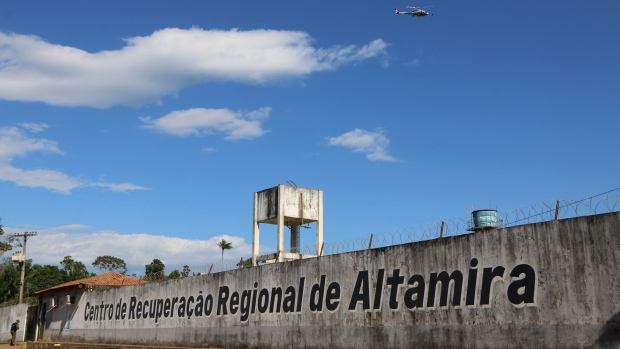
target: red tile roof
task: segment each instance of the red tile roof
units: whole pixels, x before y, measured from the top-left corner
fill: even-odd
[[[127,276],[126,275],[114,272],[109,272],[96,276],[80,279],[57,285],[47,289],[36,291],[35,294],[40,295],[47,292],[61,289],[79,287],[80,285],[87,289],[97,288],[116,287],[141,284],[146,283],[146,281]]]

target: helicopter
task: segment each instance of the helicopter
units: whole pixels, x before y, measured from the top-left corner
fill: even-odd
[[[410,15],[413,17],[423,17],[429,15],[429,13],[421,8],[417,7],[408,6],[406,7],[412,9],[411,11],[407,12],[401,12],[394,8],[396,16],[401,14],[406,15]]]

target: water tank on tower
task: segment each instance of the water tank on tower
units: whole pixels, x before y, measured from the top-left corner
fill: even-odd
[[[260,262],[280,262],[286,260],[314,257],[317,255],[302,254],[300,240],[300,227],[310,223],[316,223],[316,251],[319,251],[323,241],[323,191],[319,190],[285,185],[280,185],[254,193],[253,243],[252,256],[253,266]],[[259,256],[260,223],[277,225],[277,253]],[[291,232],[289,253],[284,250],[284,227],[289,227]]]

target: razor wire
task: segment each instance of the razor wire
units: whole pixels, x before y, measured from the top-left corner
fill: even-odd
[[[184,274],[183,269],[174,270],[167,274],[163,271],[141,275],[139,276],[134,274],[132,277],[148,282],[159,282],[191,276],[210,274],[218,273],[237,269],[250,266],[247,262],[247,260],[242,258],[241,260],[225,260],[223,262],[214,262],[190,267],[189,273]]]
[[[472,229],[472,219],[454,218],[431,222],[421,225],[354,238],[330,242],[325,242],[319,246],[314,244],[301,246],[283,251],[288,254],[297,254],[301,258],[324,256],[423,241],[474,233]],[[527,206],[497,213],[497,229],[562,219],[566,219],[599,214],[616,212],[620,210],[620,187],[606,192],[579,200],[555,200]],[[239,260],[225,260],[191,267],[191,276],[226,272],[242,268],[251,267],[251,257]],[[140,278],[147,281],[162,281],[170,279],[162,273],[157,273],[153,275],[146,275]],[[274,253],[274,259],[278,257]]]
[[[472,233],[473,224],[471,219],[455,218],[431,222],[423,225],[369,235],[369,236],[326,243],[318,248],[314,245],[300,247],[301,254],[322,256],[409,243],[429,240]],[[594,196],[579,200],[555,200],[497,213],[498,217],[497,228],[502,228],[548,221],[559,219],[565,219],[598,214],[616,212],[620,209],[620,187]]]

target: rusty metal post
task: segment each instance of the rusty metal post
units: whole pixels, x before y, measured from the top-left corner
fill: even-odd
[[[371,249],[372,245],[373,237],[373,233],[372,235],[371,233],[370,238],[368,249]]]
[[[323,253],[324,243],[324,241],[321,245],[320,251],[319,253],[319,257],[321,257]]]
[[[560,200],[557,200],[556,203],[555,217],[554,220],[556,220],[557,222],[559,214]]]
[[[442,238],[445,224],[443,220],[442,223],[440,232],[440,236],[439,237],[440,239]]]
[[[212,263],[208,271],[208,274],[211,274],[213,266],[213,265]]]

